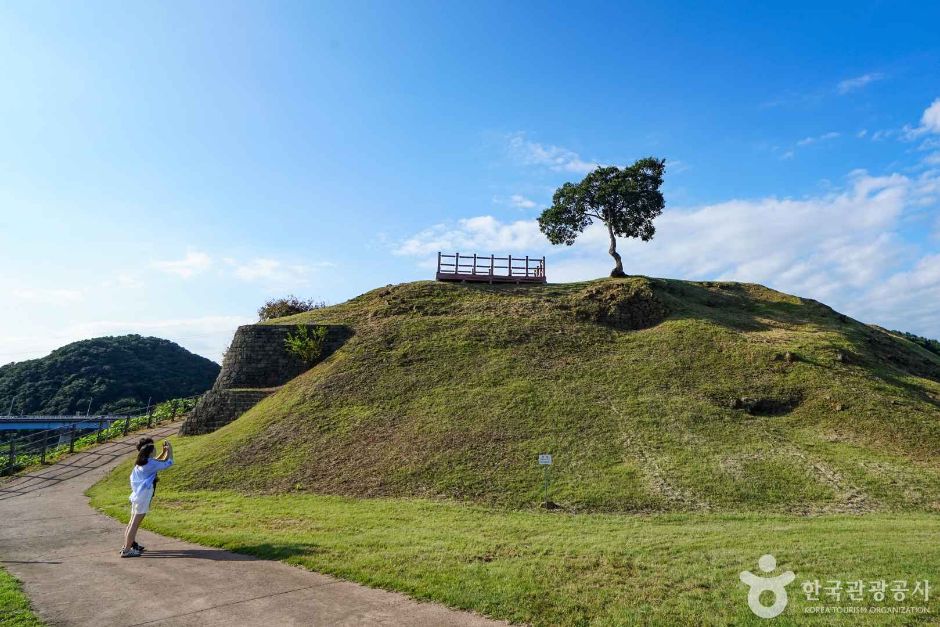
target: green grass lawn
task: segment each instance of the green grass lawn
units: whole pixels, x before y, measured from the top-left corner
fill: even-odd
[[[11,627],[42,627],[44,623],[31,611],[29,601],[22,591],[19,582],[0,567],[0,625]]]
[[[805,580],[908,580],[927,580],[940,586],[940,517],[927,513],[802,516],[774,514],[576,514],[507,510],[449,502],[417,499],[360,499],[306,494],[246,495],[228,491],[177,490],[170,470],[144,526],[170,536],[286,562],[351,580],[503,619],[540,625],[703,624],[768,624],[750,614],[746,604],[746,589],[737,576],[744,569],[758,573],[757,558],[768,552],[777,556],[778,570],[795,570],[797,580],[789,586],[790,605],[772,624],[929,624],[940,609],[935,599],[897,603],[891,599],[867,605],[886,607],[928,605],[931,615],[810,616],[803,613],[808,605],[862,606],[854,601],[807,603],[799,585]],[[127,466],[122,466],[89,491],[95,506],[122,520],[127,520]]]

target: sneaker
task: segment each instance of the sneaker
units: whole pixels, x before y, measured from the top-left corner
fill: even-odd
[[[132,548],[135,549],[141,553],[145,551],[145,547],[139,544],[135,541],[132,545]]]
[[[141,551],[133,547],[129,549],[122,548],[120,554],[120,558],[137,557],[141,556]]]

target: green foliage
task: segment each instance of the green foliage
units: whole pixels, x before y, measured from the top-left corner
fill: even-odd
[[[359,496],[435,496],[513,508],[535,508],[540,499],[539,452],[555,453],[552,499],[570,511],[644,512],[721,511],[810,512],[926,511],[940,500],[940,359],[893,335],[846,318],[823,305],[750,284],[689,282],[637,277],[568,284],[519,287],[419,282],[378,289],[347,302],[278,321],[282,324],[347,325],[354,334],[338,351],[217,432],[190,442],[201,453],[177,471],[181,486],[272,493],[302,491]]]
[[[149,398],[152,403],[199,394],[210,388],[219,372],[218,365],[167,340],[136,335],[104,337],[76,342],[57,349],[44,358],[10,364],[0,367],[0,413],[29,414],[68,415],[91,413],[123,413],[145,409]]]
[[[555,191],[552,206],[544,210],[538,220],[540,228],[552,244],[572,245],[580,233],[597,219],[607,226],[610,238],[610,253],[618,264],[611,276],[623,276],[621,260],[616,251],[616,237],[629,237],[649,241],[656,231],[652,221],[662,213],[665,204],[661,189],[666,161],[649,157],[621,169],[614,166],[596,168],[579,183],[566,183]]]
[[[940,356],[940,341],[916,335],[911,333],[896,330],[891,332],[911,341],[936,355]]]
[[[266,302],[258,311],[259,320],[264,321],[288,316],[306,312],[325,307],[328,305],[323,301],[316,301],[312,299],[303,300],[291,294],[285,297],[272,299]]]
[[[288,334],[285,340],[285,344],[288,352],[302,360],[305,364],[312,365],[318,360],[322,353],[324,343],[328,329],[324,326],[311,327],[304,325],[297,325],[296,329]]]

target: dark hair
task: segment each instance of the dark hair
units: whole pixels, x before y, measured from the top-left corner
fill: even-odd
[[[138,451],[137,458],[135,464],[139,466],[146,465],[155,448],[154,442],[152,438],[146,437],[140,439],[136,447]]]

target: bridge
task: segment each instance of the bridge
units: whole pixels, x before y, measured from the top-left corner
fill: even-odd
[[[129,415],[75,416],[62,415],[44,416],[28,415],[24,416],[0,416],[0,431],[21,430],[45,430],[74,428],[78,430],[97,429],[104,423],[109,425],[114,422],[127,419]]]
[[[179,416],[192,410],[199,396],[174,399],[140,410],[136,413],[75,415],[0,415],[0,475],[13,473],[19,469],[35,464],[45,464],[48,458],[56,458],[67,451],[71,453],[80,448],[128,435],[130,431],[152,427],[166,421],[174,422]]]

